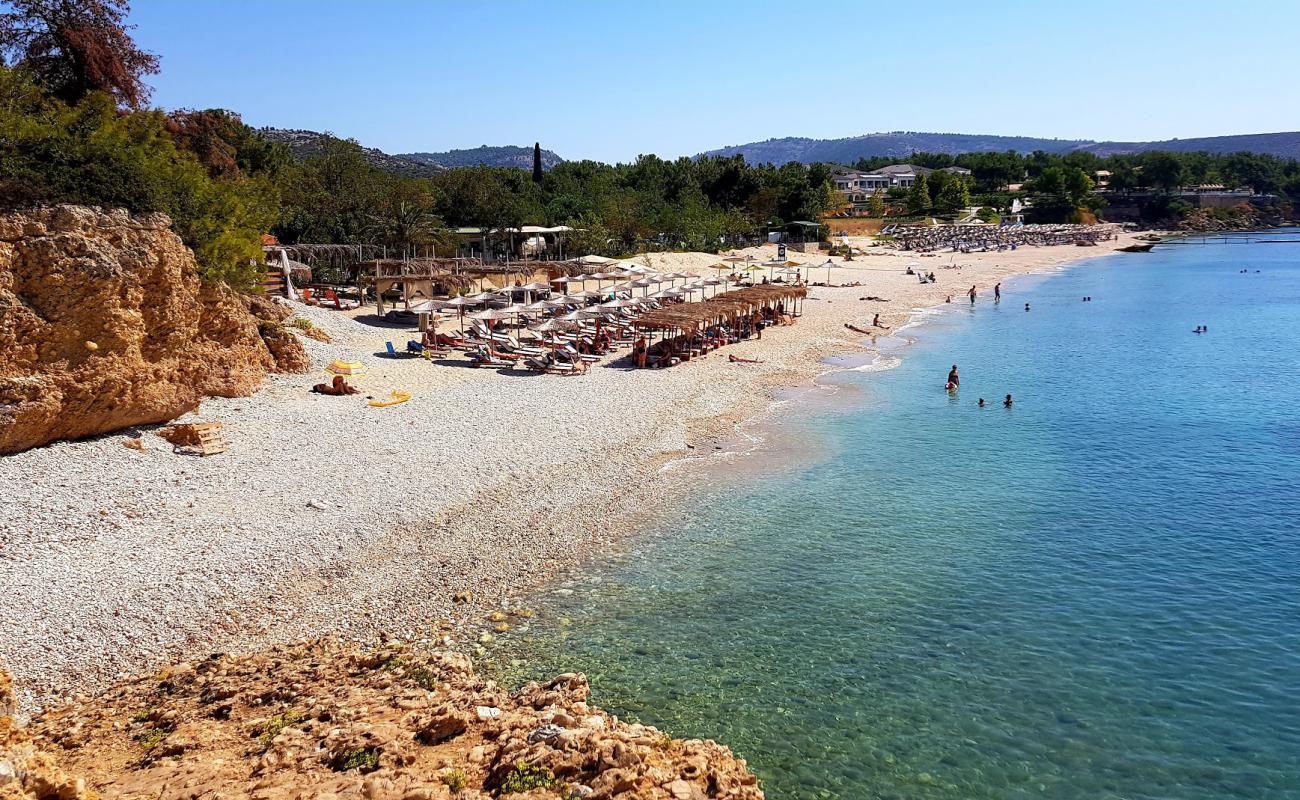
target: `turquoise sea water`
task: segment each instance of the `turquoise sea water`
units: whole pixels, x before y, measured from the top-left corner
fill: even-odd
[[[819,457],[708,485],[633,552],[592,570],[601,581],[578,580],[571,593],[547,594],[536,625],[512,644],[516,677],[586,670],[600,706],[680,735],[717,738],[751,761],[772,798],[1300,798],[1300,244],[1230,244],[1162,247],[1150,254],[1105,257],[1052,276],[1008,283],[1003,304],[955,305],[906,335],[896,370],[836,374],[854,401],[849,409],[785,406],[781,433],[815,445]],[[960,364],[963,388],[952,398],[941,387],[952,362]],[[997,402],[1009,391],[1017,398],[1011,411]]]

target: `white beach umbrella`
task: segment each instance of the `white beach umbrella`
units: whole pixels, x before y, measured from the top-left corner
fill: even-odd
[[[829,288],[830,284],[830,280],[831,270],[835,268],[841,268],[840,265],[835,265],[829,257],[823,265],[827,270],[827,278],[826,283]]]
[[[463,296],[457,296],[445,301],[433,301],[438,308],[447,309],[455,309],[458,313],[460,330],[463,335],[464,327],[464,318],[466,309],[480,305],[482,302]]]
[[[487,321],[493,321],[505,319],[510,319],[517,316],[517,312],[506,309],[498,308],[491,308],[466,315],[471,319]]]

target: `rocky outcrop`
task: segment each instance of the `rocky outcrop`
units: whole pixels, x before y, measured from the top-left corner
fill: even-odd
[[[364,798],[368,800],[480,800],[486,797],[698,800],[713,798],[756,800],[764,796],[743,762],[713,741],[675,740],[650,727],[624,723],[588,705],[588,683],[581,674],[566,674],[510,692],[476,675],[463,655],[418,651],[395,643],[372,650],[350,648],[324,640],[246,657],[217,656],[172,668],[38,718],[31,725],[37,747],[59,752],[62,765],[103,797],[222,798]]]
[[[0,668],[0,800],[92,800],[84,781],[66,773],[59,767],[56,758],[38,748],[31,740],[27,732],[16,724],[10,715],[14,702],[10,677]]]
[[[274,303],[243,298],[226,287],[201,282],[193,254],[170,229],[170,219],[160,214],[134,216],[84,207],[63,206],[0,216],[0,454],[15,452],[55,440],[99,434],[134,425],[167,421],[196,408],[204,396],[245,396],[255,391],[270,370],[305,371],[309,363],[301,344],[266,314],[276,314]],[[259,324],[271,331],[264,339]]]
[[[1258,208],[1250,204],[1243,204],[1234,208],[1223,210],[1196,209],[1188,213],[1184,218],[1164,225],[1180,231],[1189,232],[1222,232],[1263,230],[1280,226],[1286,224],[1286,220],[1280,210]]]

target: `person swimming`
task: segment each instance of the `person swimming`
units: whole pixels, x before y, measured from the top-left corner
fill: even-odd
[[[1013,404],[1012,394],[1007,394],[1003,402],[1003,406],[1006,408],[1012,408]]]
[[[1030,311],[1030,304],[1026,302],[1024,309],[1026,312]]]
[[[978,399],[978,408],[982,408],[986,407],[986,403],[985,399],[981,397],[981,398]]]

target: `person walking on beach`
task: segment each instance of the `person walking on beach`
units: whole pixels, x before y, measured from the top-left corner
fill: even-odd
[[[976,288],[973,284],[967,293],[970,299],[970,303],[972,306],[975,304],[977,292],[976,293]]]
[[[1001,296],[1000,287],[1000,282],[995,285],[994,289],[995,299],[995,304],[1000,303]]]
[[[955,363],[949,372],[947,380],[947,388],[951,389],[955,389],[959,388],[960,382],[958,371],[958,367]]]

